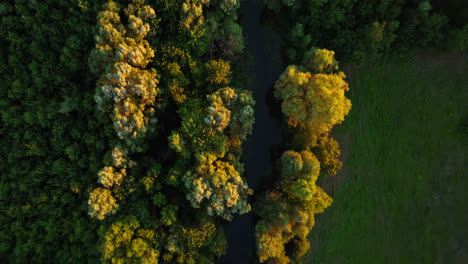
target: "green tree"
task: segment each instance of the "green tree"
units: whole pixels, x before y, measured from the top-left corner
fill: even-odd
[[[310,201],[315,193],[315,183],[318,177],[320,170],[320,164],[316,157],[308,149],[299,153],[292,151],[288,151],[284,152],[281,159],[282,163],[282,175],[284,179],[280,187],[293,198],[303,201]]]
[[[240,91],[237,96],[235,101],[231,104],[232,114],[230,125],[230,130],[232,138],[242,140],[246,139],[247,135],[251,134],[255,120],[254,112],[254,108],[255,102],[250,91]]]
[[[458,31],[456,37],[459,50],[464,51],[468,49],[468,24]]]

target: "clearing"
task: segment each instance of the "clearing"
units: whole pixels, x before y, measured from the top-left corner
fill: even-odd
[[[354,106],[342,125],[337,126],[334,132],[344,152],[343,167],[336,179],[325,179],[324,187],[334,199],[334,203],[323,214],[316,217],[316,225],[311,233],[312,248],[304,263],[318,264],[353,263],[359,264],[452,263],[468,263],[468,205],[466,201],[468,197],[467,163],[464,156],[468,147],[468,56],[464,54],[437,54],[426,53],[420,54],[387,58],[372,66],[350,67],[346,71],[350,85],[348,96]]]

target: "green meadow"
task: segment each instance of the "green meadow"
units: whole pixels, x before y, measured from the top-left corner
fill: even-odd
[[[468,263],[468,235],[466,227],[468,220],[468,204],[466,200],[468,189],[466,153],[468,138],[468,60],[466,54],[446,54],[420,53],[404,56],[385,58],[371,65],[344,68],[350,85],[348,95],[353,105],[350,113],[342,124],[336,127],[334,132],[342,150],[343,169],[335,176],[322,180],[322,185],[335,201],[323,214],[316,216],[316,225],[311,233],[312,248],[304,263],[323,264],[367,264]]]

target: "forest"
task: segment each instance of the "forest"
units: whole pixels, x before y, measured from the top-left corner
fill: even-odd
[[[0,263],[93,263],[266,264],[383,263],[468,263],[466,191],[468,184],[464,155],[468,146],[468,76],[468,4],[463,1],[415,0],[179,0],[8,0],[0,3],[0,209]]]

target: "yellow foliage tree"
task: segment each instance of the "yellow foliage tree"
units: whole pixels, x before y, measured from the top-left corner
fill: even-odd
[[[313,227],[315,222],[314,218],[315,214],[323,212],[327,207],[331,205],[332,200],[320,187],[316,186],[316,181],[320,171],[320,164],[312,152],[308,150],[297,152],[291,150],[284,152],[281,159],[282,165],[282,180],[280,186],[274,191],[267,194],[263,203],[264,207],[257,212],[261,218],[256,228],[257,248],[257,252],[260,262],[275,263],[291,263],[291,258],[297,259],[304,255],[310,246],[307,240],[307,235]],[[286,256],[285,245],[291,243],[297,248],[293,251],[294,256]]]
[[[190,30],[190,29],[194,29],[198,27],[203,24],[204,19],[203,14],[203,6],[209,4],[210,0],[184,0],[186,1],[182,4],[181,23],[185,29]]]
[[[153,230],[140,228],[140,224],[135,216],[130,216],[121,221],[118,221],[112,224],[104,233],[102,241],[102,246],[104,254],[104,259],[112,263],[138,263],[157,264],[159,255],[158,246],[158,237]]]
[[[233,89],[227,87],[221,89],[210,95],[207,98],[210,104],[210,105],[207,109],[208,114],[205,119],[205,123],[214,126],[217,130],[221,132],[229,125],[231,118],[231,111],[227,108],[231,108],[231,102],[237,98],[237,95]]]
[[[232,214],[236,213],[243,214],[250,211],[250,206],[247,201],[247,195],[252,192],[233,166],[227,162],[219,160],[216,155],[203,153],[197,155],[198,162],[198,166],[195,171],[189,171],[184,175],[183,180],[188,190],[187,198],[191,203],[193,207],[198,208],[204,200],[208,200],[207,210],[210,215],[216,214],[228,220],[232,219]]]
[[[229,75],[231,74],[229,62],[224,61],[220,59],[218,60],[211,60],[205,64],[206,69],[208,77],[207,78],[210,83],[210,84],[221,85],[228,85],[229,83]]]
[[[311,49],[305,57],[303,63],[309,71],[302,70],[305,68],[292,65],[287,68],[275,85],[275,97],[282,101],[282,110],[288,120],[293,141],[291,145],[302,152],[291,150],[284,152],[281,158],[282,171],[280,184],[261,201],[257,213],[261,218],[256,228],[257,250],[260,262],[275,263],[301,263],[300,259],[311,246],[306,237],[315,224],[315,214],[321,213],[334,201],[316,184],[322,165],[326,170],[325,174],[334,174],[341,164],[337,159],[339,151],[337,142],[327,136],[334,125],[341,123],[350,110],[351,102],[345,97],[345,93],[349,88],[345,80],[345,75],[341,72],[335,72],[339,69],[334,58],[334,52],[322,49]],[[288,245],[288,253],[284,248]],[[319,160],[314,154],[318,154]]]
[[[114,167],[107,166],[102,169],[98,174],[99,177],[98,182],[102,184],[104,187],[109,188],[115,185],[120,185],[126,173],[125,167],[119,171],[115,171]]]
[[[128,25],[123,25],[120,19],[118,6],[114,1],[109,1],[106,10],[99,13],[99,30],[96,39],[96,48],[91,52],[90,61],[90,67],[93,72],[101,75],[98,85],[98,91],[95,96],[99,109],[111,115],[115,129],[119,138],[123,140],[130,146],[133,142],[132,138],[136,138],[140,132],[145,132],[148,121],[148,116],[152,115],[154,111],[153,105],[158,91],[156,87],[158,83],[154,69],[144,70],[154,56],[154,52],[145,37],[149,33],[150,27],[148,22],[155,17],[155,11],[148,5],[143,5],[143,0],[134,0],[124,11],[128,19]]]
[[[310,128],[317,133],[324,133],[329,131],[333,125],[341,123],[350,110],[351,106],[350,100],[345,97],[345,91],[349,90],[348,85],[344,79],[345,75],[341,71],[337,74],[312,74],[309,72],[303,72],[293,65],[287,68],[275,85],[275,96],[282,101],[282,108],[283,112],[288,118],[288,122],[290,126],[294,127],[298,126]]]
[[[282,155],[283,179],[281,183],[281,187],[284,192],[288,194],[291,198],[296,199],[304,203],[308,202],[312,200],[316,191],[316,186],[315,184],[320,171],[320,164],[315,156],[308,149],[299,153],[292,151],[287,151]]]
[[[89,215],[98,219],[99,220],[103,220],[106,215],[113,213],[117,209],[117,205],[116,200],[112,195],[110,190],[103,188],[97,188],[91,192],[89,198],[88,203],[90,210]]]
[[[338,70],[338,63],[334,57],[335,52],[330,50],[324,49],[319,49],[313,48],[307,52],[304,57],[303,64],[307,69],[313,73],[331,73]]]
[[[130,167],[133,163],[125,158],[129,149],[134,152],[137,148],[137,137],[141,138],[148,127],[148,123],[157,121],[152,116],[154,112],[155,99],[158,92],[156,74],[154,69],[144,70],[154,56],[154,52],[145,38],[151,29],[149,23],[155,16],[155,11],[148,5],[144,5],[144,0],[132,0],[124,11],[128,24],[123,25],[120,16],[120,8],[116,2],[110,1],[106,4],[106,9],[98,14],[98,30],[95,48],[91,53],[89,61],[91,71],[100,76],[95,97],[99,109],[110,116],[117,135],[125,147],[114,147],[112,154],[113,167],[109,166],[103,168],[98,174],[98,182],[107,188],[120,185],[126,173],[127,162]],[[116,199],[111,195],[111,191],[103,188],[97,188],[90,195],[89,203],[91,211],[90,215],[101,220],[117,207]]]

